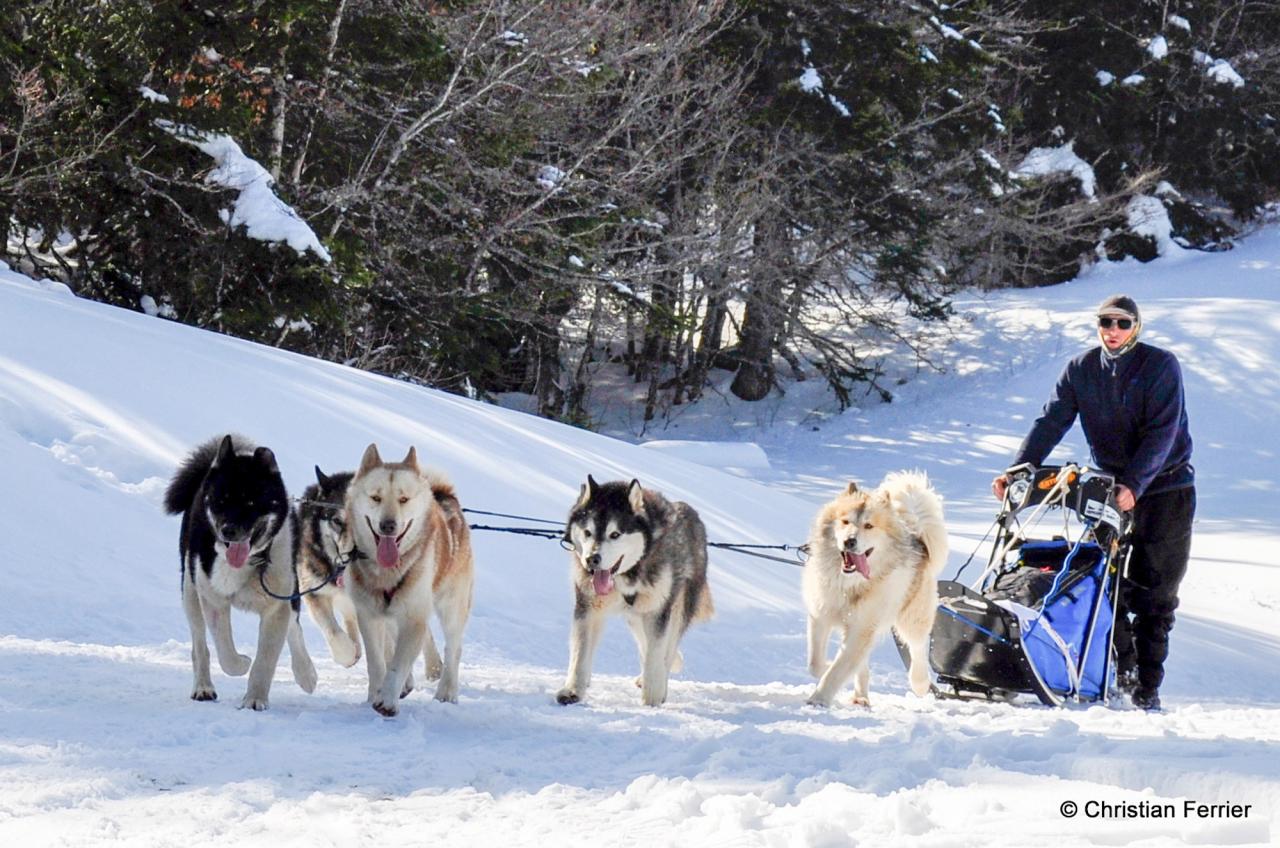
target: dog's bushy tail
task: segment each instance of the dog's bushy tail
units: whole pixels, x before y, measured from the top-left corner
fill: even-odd
[[[168,514],[174,515],[183,513],[190,507],[197,491],[204,480],[213,464],[225,435],[220,435],[210,439],[193,450],[179,467],[166,490],[164,498],[164,508]],[[252,443],[244,437],[233,435],[233,442],[238,453],[243,452],[246,447],[252,448]]]
[[[453,544],[457,548],[470,547],[470,529],[453,485],[446,475],[438,469],[428,468],[423,471],[437,505],[441,510]]]
[[[936,576],[948,562],[949,546],[941,497],[930,485],[927,475],[921,471],[907,471],[888,474],[881,487],[890,492],[891,497],[900,507],[902,516],[926,548],[927,572]]]
[[[692,614],[688,617],[691,623],[708,621],[714,617],[715,611],[709,585],[703,584],[693,607]]]

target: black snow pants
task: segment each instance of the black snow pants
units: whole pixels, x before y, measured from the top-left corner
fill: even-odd
[[[1174,612],[1178,606],[1178,589],[1187,569],[1196,499],[1195,488],[1187,487],[1141,497],[1135,506],[1132,554],[1128,574],[1121,593],[1120,613],[1115,624],[1116,662],[1120,673],[1136,669],[1138,688],[1156,692],[1164,679],[1164,663],[1169,653],[1169,634],[1175,619]]]

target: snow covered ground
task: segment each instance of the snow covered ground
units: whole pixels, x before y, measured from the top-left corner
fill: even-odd
[[[665,444],[656,450],[87,301],[0,269],[0,510],[6,582],[0,600],[0,839],[5,845],[294,845],[543,844],[552,840],[604,845],[1268,845],[1280,840],[1280,534],[1276,477],[1280,398],[1280,229],[1265,229],[1226,254],[1184,253],[1149,264],[1104,265],[1085,278],[1055,288],[963,297],[945,373],[921,372],[895,390],[895,403],[814,416],[803,407],[807,389],[749,407],[711,396],[652,439],[755,442],[763,449]],[[303,624],[322,679],[314,695],[301,693],[282,662],[267,713],[236,710],[245,680],[215,673],[219,702],[190,702],[189,636],[178,598],[177,520],[162,515],[160,495],[176,463],[196,441],[232,429],[274,447],[293,494],[312,481],[313,467],[351,469],[370,440],[395,457],[410,444],[453,476],[465,507],[561,520],[584,477],[635,477],[697,507],[715,541],[800,544],[814,509],[851,478],[873,483],[894,468],[925,468],[947,500],[954,571],[974,549],[995,514],[987,482],[1009,459],[1067,357],[1093,340],[1091,307],[1116,290],[1134,295],[1144,311],[1147,339],[1176,351],[1184,366],[1200,487],[1195,543],[1163,694],[1167,712],[940,702],[912,697],[891,645],[872,656],[872,708],[809,708],[798,567],[713,552],[711,579],[718,615],[686,638],[686,666],[662,709],[643,709],[632,681],[638,667],[630,637],[618,621],[607,630],[587,704],[563,709],[551,697],[565,674],[570,603],[567,555],[553,542],[485,531],[476,534],[478,585],[456,706],[413,694],[395,719],[382,719],[364,704],[364,668],[340,669],[305,613]],[[1186,815],[1184,801],[1250,806],[1236,817]],[[1131,805],[1131,817],[1090,817],[1099,802]],[[1087,460],[1078,430],[1054,456]],[[242,651],[256,638],[251,618],[235,619]],[[1173,818],[1136,816],[1174,803]]]

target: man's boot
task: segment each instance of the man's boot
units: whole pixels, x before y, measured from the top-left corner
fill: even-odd
[[[1150,712],[1157,712],[1161,710],[1161,704],[1157,689],[1139,685],[1132,692],[1130,699],[1133,705],[1138,708]]]

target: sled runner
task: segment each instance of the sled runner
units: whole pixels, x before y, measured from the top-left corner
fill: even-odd
[[[955,581],[939,581],[939,611],[931,633],[930,664],[936,676],[935,694],[944,697],[1011,700],[1019,694],[1034,694],[1046,705],[1108,699],[1112,678],[1112,626],[1116,613],[1116,587],[1129,557],[1128,520],[1115,503],[1115,479],[1077,465],[1035,467],[1024,465],[1008,470],[1009,482],[996,524],[997,532],[987,567],[970,587]],[[1062,517],[1061,534],[1047,539],[1030,539],[1027,534],[1053,515]]]

